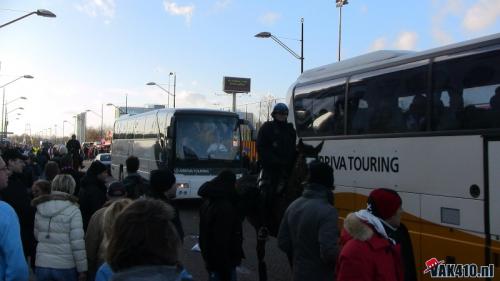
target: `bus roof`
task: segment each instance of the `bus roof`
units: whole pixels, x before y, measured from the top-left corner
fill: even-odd
[[[165,109],[159,109],[153,110],[138,114],[130,115],[125,115],[121,116],[116,120],[130,119],[139,118],[145,116],[151,115],[155,115],[159,113],[163,113],[165,112],[170,113],[175,115],[196,114],[222,115],[225,116],[238,117],[237,113],[231,112],[212,109],[189,108],[167,108]]]
[[[412,51],[401,51],[385,50],[377,51],[351,58],[338,62],[322,66],[305,71],[297,80],[295,84],[308,84],[312,82],[317,82],[327,78],[336,77],[366,69],[381,67],[392,63],[397,64],[403,61],[415,61],[427,58],[431,56],[437,56],[461,51],[463,49],[468,49],[473,47],[477,48],[488,45],[495,44],[500,44],[500,33],[496,33],[491,35],[453,44],[418,52]]]

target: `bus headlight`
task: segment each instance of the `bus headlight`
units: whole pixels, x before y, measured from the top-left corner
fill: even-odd
[[[178,189],[190,188],[189,187],[189,183],[177,183],[175,187]]]

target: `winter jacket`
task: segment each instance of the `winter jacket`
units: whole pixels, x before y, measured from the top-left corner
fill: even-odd
[[[200,209],[199,240],[200,249],[208,271],[215,272],[222,274],[230,274],[231,270],[240,265],[241,261],[244,256],[242,246],[243,238],[241,217],[236,206],[236,195],[233,187],[225,187],[211,182],[207,182],[199,188],[198,195],[205,199]]]
[[[83,221],[83,225],[85,232],[89,222],[92,215],[103,206],[106,201],[106,193],[107,189],[104,182],[99,180],[96,175],[90,174],[88,173],[82,178],[80,186],[79,196],[79,200]]]
[[[332,204],[333,193],[327,188],[321,185],[311,183],[306,186],[302,196],[294,201],[287,209],[281,222],[278,237],[278,245],[288,256],[292,260],[293,280],[297,281],[306,280],[330,280],[334,280],[334,272],[338,251],[337,243],[338,237],[338,231],[337,224],[338,216],[337,211]]]
[[[33,200],[33,205],[35,205],[37,210],[35,218],[35,236],[38,242],[36,257],[36,266],[57,269],[68,269],[75,268],[79,272],[83,272],[87,271],[87,262],[81,214],[77,204],[77,198],[68,194],[61,192],[54,191],[49,195],[43,195]]]
[[[372,223],[367,220],[360,219],[355,213],[351,213],[345,219],[341,237],[341,243],[343,246],[337,264],[337,281],[348,281],[352,280],[367,281],[403,281],[403,269],[400,255],[400,247],[387,237],[384,237],[383,231],[376,231],[377,227]]]
[[[104,229],[103,225],[104,215],[106,208],[114,201],[109,201],[104,204],[103,208],[100,209],[93,214],[90,220],[87,230],[85,234],[85,246],[87,255],[88,263],[88,280],[94,280],[95,274],[100,266],[104,263],[103,248],[102,242],[104,238]]]
[[[35,209],[30,205],[31,195],[28,188],[22,179],[23,175],[19,173],[13,173],[9,178],[7,187],[0,191],[0,197],[14,209],[19,219],[21,234],[21,239],[23,244],[24,256],[31,256],[34,254],[35,246],[35,239],[33,235],[34,219]]]
[[[146,180],[141,176],[137,173],[129,173],[123,180],[122,182],[126,189],[127,193],[127,197],[132,199],[136,199],[143,195],[147,192],[147,188],[148,184]]]
[[[134,267],[124,270],[118,272],[112,275],[111,281],[189,281],[193,280],[185,272],[180,270],[175,266],[166,266],[159,265],[155,266],[138,266]]]
[[[22,245],[20,237],[20,228],[17,215],[11,206],[4,202],[0,201],[0,280],[11,281],[27,281],[29,276],[27,263],[23,254]]]
[[[263,124],[259,131],[256,144],[259,157],[259,162],[262,166],[263,169],[269,173],[274,174],[278,173],[284,170],[286,174],[292,169],[295,158],[296,133],[292,124],[284,122],[274,121],[268,121]]]
[[[156,280],[167,281],[171,280],[176,281],[193,281],[192,276],[187,271],[177,267],[171,266],[140,266],[128,269],[118,273],[116,278],[127,278],[125,279],[119,279],[119,280],[139,280],[137,281],[146,280],[150,280],[154,281]],[[118,279],[112,279],[114,274],[108,263],[104,263],[99,269],[95,277],[95,281],[103,281],[118,280]],[[150,275],[152,279],[147,279]],[[160,276],[162,275],[166,275],[162,278]]]

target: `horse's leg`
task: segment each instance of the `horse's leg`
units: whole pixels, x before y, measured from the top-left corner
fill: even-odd
[[[257,239],[257,248],[256,246],[258,262],[259,280],[262,281],[267,281],[267,266],[264,259],[265,257],[265,252],[266,240],[264,239]]]

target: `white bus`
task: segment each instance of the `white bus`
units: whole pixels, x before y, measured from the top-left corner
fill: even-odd
[[[126,169],[125,160],[132,155],[137,156],[140,161],[139,174],[148,180],[150,171],[157,169],[166,168],[174,172],[177,180],[177,199],[198,198],[197,192],[201,184],[213,178],[221,169],[230,169],[239,174],[243,173],[240,126],[249,122],[239,119],[237,113],[200,109],[161,109],[135,115],[127,115],[116,119],[111,149],[112,159],[111,171],[114,178],[121,179],[126,175]]]
[[[350,212],[365,208],[368,194],[374,188],[390,188],[398,191],[403,200],[403,221],[410,231],[420,280],[431,278],[423,273],[426,261],[432,258],[452,263],[487,265],[494,264],[496,276],[499,276],[500,250],[500,33],[478,39],[421,52],[393,51],[379,51],[305,71],[290,88],[287,98],[292,113],[289,117],[295,126],[299,137],[312,146],[325,141],[319,157],[335,169],[335,203],[342,220]]]

